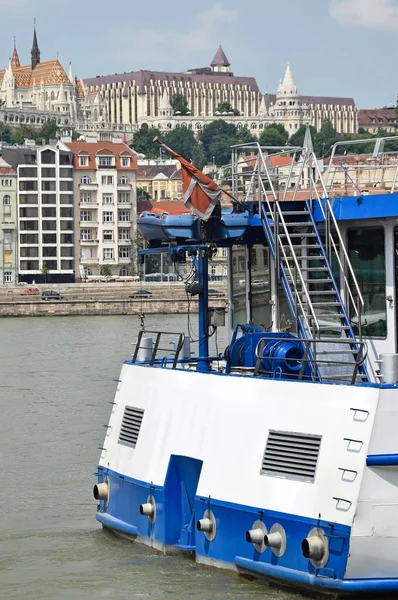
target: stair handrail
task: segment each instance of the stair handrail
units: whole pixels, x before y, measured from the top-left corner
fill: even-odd
[[[294,249],[290,237],[279,202],[276,197],[274,191],[274,200],[278,214],[279,219],[282,224],[285,235],[299,276],[302,288],[300,293],[304,293],[307,301],[309,310],[316,330],[319,335],[319,324],[311,299],[310,295],[301,272],[300,266]],[[286,264],[289,264],[284,249],[279,233],[274,232],[275,241],[282,250],[285,256]],[[269,211],[272,215],[272,210],[264,184],[263,180],[260,178],[260,183],[263,190]],[[300,307],[302,310],[302,315],[305,320],[309,334],[311,332],[308,321],[302,304],[300,300]],[[292,277],[292,284],[296,296],[299,297],[299,293],[294,279]],[[264,167],[268,176],[268,170],[264,160],[263,154],[259,145],[259,147],[261,160],[263,161]]]
[[[324,195],[325,197],[321,198],[317,189],[316,185],[312,186],[316,193],[316,198],[323,216],[326,224],[327,216],[322,202],[323,200],[334,225],[340,245],[342,251],[344,255],[346,267],[347,266],[356,290],[361,308],[364,308],[364,301],[350,260],[336,219],[334,213],[324,182],[322,178],[317,159],[314,152],[309,153],[305,153],[304,161],[306,162],[309,157],[314,160],[315,165]],[[344,284],[350,299],[355,313],[358,318],[360,318],[360,313],[355,302],[344,267],[341,261],[340,256],[333,237],[329,229],[329,242],[333,248],[335,254],[342,274],[344,279]],[[314,181],[312,173],[310,178]]]
[[[295,295],[301,310],[302,317],[304,318],[308,331],[308,332],[312,331],[305,312],[304,307],[301,300],[299,291],[297,289],[297,285],[296,287],[294,277],[283,244],[280,247],[284,256],[288,272],[292,282]],[[319,331],[319,324],[316,318],[315,314],[312,314],[315,321],[317,331]]]

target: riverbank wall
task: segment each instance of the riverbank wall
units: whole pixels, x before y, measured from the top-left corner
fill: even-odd
[[[188,303],[186,299],[154,299],[111,300],[47,301],[7,302],[0,302],[0,317],[34,317],[57,316],[82,316],[105,315],[174,314],[186,314],[188,310]],[[226,309],[226,301],[218,298],[209,302],[209,307]],[[198,301],[191,299],[189,310],[192,314],[198,312]]]
[[[0,317],[64,316],[113,315],[166,314],[184,314],[188,312],[188,301],[182,283],[145,285],[146,296],[139,297],[143,292],[143,287],[138,283],[119,284],[105,283],[95,285],[71,284],[4,287],[0,288]],[[224,286],[219,285],[211,290],[216,296],[209,298],[209,306],[215,308],[227,308],[227,302]],[[62,296],[62,300],[44,301],[40,298],[43,290],[52,290],[57,292]],[[198,297],[192,297],[189,304],[189,311],[196,314],[198,310]],[[25,292],[30,288],[36,288],[37,293],[30,295]]]

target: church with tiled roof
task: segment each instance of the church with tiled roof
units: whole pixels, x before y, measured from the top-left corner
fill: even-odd
[[[71,65],[70,64],[68,75],[58,59],[41,62],[41,55],[37,39],[36,25],[34,27],[33,40],[31,54],[31,60],[29,64],[21,65],[15,41],[12,55],[8,67],[0,71],[0,100],[5,109],[21,109],[25,112],[31,109],[48,113],[54,113],[55,119],[60,112],[63,118],[62,123],[68,122],[72,123],[79,117],[79,101],[84,95],[84,89],[83,82],[74,78]]]

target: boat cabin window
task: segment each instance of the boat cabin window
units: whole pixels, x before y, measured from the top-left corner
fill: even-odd
[[[269,248],[261,245],[257,245],[249,248],[249,263],[251,291],[249,298],[250,321],[253,321],[255,325],[261,326],[266,330],[270,329],[272,325],[271,304],[270,305],[271,295],[270,283],[269,260]]]
[[[387,334],[386,291],[385,246],[384,228],[380,227],[370,228],[353,229],[348,231],[348,253],[364,302],[364,313],[362,317],[362,332],[363,336],[385,338]],[[351,282],[350,286],[355,301],[358,301],[355,287]],[[354,314],[350,314],[351,319]]]
[[[237,246],[232,247],[231,252],[232,264],[231,275],[232,297],[232,326],[251,322],[266,329],[271,328],[271,297],[269,267],[269,249],[261,245],[251,247]]]
[[[233,246],[231,249],[231,266],[230,273],[232,293],[232,303],[231,307],[232,315],[232,326],[234,329],[237,324],[242,324],[247,321],[246,316],[246,246]]]

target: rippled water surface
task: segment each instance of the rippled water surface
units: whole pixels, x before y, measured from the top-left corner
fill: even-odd
[[[103,532],[95,517],[96,504],[92,496],[93,477],[104,435],[103,425],[107,422],[115,388],[113,378],[118,376],[122,360],[129,357],[138,326],[136,317],[72,317],[54,318],[0,319],[0,448],[1,466],[0,499],[0,597],[9,600],[26,598],[30,600],[65,599],[93,600],[101,598],[123,599],[140,598],[151,600],[166,596],[174,599],[221,600],[230,599],[245,600],[266,599],[285,600],[301,597],[247,581],[232,573],[203,567],[184,557],[162,555],[143,546],[123,541]],[[157,317],[147,318],[147,327],[151,329],[186,330],[186,316]],[[219,348],[225,348],[224,332],[219,334]]]

